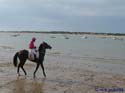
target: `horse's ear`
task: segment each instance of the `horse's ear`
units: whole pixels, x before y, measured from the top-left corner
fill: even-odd
[[[43,41],[43,44],[47,42]]]
[[[44,44],[42,43],[39,45],[42,46]]]
[[[44,45],[48,45],[44,40],[43,43]]]

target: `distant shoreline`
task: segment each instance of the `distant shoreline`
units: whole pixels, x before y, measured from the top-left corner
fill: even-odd
[[[0,31],[0,33],[39,33],[52,34],[73,34],[86,35],[103,35],[116,36],[125,36],[125,33],[105,33],[91,32],[76,32],[62,31]]]

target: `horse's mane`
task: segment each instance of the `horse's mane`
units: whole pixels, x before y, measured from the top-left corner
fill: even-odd
[[[42,50],[43,44],[44,43],[41,43],[38,49],[39,51]]]

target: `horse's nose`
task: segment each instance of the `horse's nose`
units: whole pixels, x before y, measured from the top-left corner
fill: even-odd
[[[52,48],[53,47],[50,47],[50,51]]]

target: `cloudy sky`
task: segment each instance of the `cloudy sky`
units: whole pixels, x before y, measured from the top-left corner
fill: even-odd
[[[0,0],[0,30],[14,30],[19,31],[23,30],[48,31],[73,31],[92,32],[108,32],[121,33],[125,33],[125,0]]]

